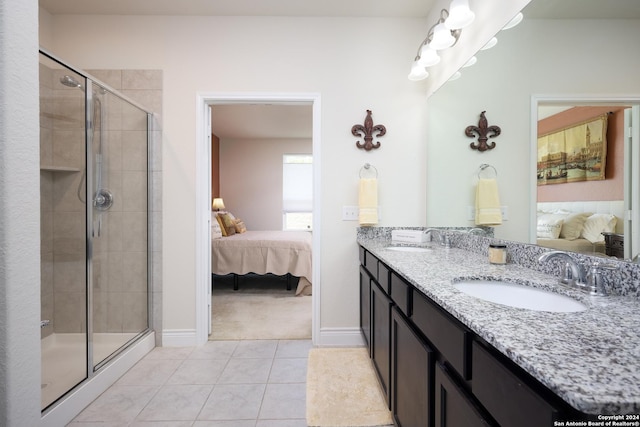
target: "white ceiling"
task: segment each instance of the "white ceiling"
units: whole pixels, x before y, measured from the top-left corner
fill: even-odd
[[[39,0],[40,5],[51,14],[98,14],[121,15],[199,15],[222,16],[319,16],[370,17],[426,17],[435,0]]]
[[[225,105],[212,105],[212,132],[221,139],[262,139],[287,138],[310,139],[312,135],[312,105],[246,104],[229,104]]]

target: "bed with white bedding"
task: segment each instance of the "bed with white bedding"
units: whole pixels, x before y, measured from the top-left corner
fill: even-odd
[[[555,202],[538,202],[537,207],[537,238],[536,243],[540,246],[566,251],[593,254],[606,254],[605,239],[603,233],[624,233],[624,223],[622,219],[624,214],[624,201],[619,201]]]
[[[311,295],[312,265],[312,236],[310,231],[246,231],[238,232],[225,236],[220,236],[212,230],[211,251],[211,265],[212,273],[216,275],[242,275],[253,273],[261,275],[270,274],[281,276],[294,276],[299,278],[296,295]]]

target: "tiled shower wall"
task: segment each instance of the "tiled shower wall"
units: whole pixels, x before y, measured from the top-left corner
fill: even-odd
[[[101,215],[100,236],[94,239],[93,268],[94,288],[93,319],[95,332],[137,332],[145,326],[147,311],[147,254],[145,246],[148,231],[146,217],[148,211],[151,235],[149,252],[153,302],[152,325],[156,332],[156,342],[160,345],[162,316],[161,243],[161,149],[162,70],[92,70],[88,73],[154,112],[150,154],[149,171],[152,180],[150,204],[147,210],[146,175],[146,115],[111,95],[102,101],[105,110],[103,155],[104,177],[102,186],[114,194],[113,207]],[[84,238],[86,229],[84,215],[85,204],[80,201],[79,193],[84,199],[83,172],[41,172],[42,186],[42,317],[52,320],[52,327],[43,329],[43,336],[52,332],[82,332],[86,331],[84,304]],[[82,91],[62,87],[58,82],[64,72],[41,67],[41,85],[52,96],[43,101],[41,131],[41,164],[75,164],[81,171],[84,167],[84,137],[81,120],[75,120],[75,111],[82,108]],[[49,120],[46,115],[62,111],[72,111],[74,120]],[[73,103],[71,110],[60,109],[58,98]],[[58,242],[55,236],[74,236],[61,238]],[[61,126],[73,129],[54,129]]]

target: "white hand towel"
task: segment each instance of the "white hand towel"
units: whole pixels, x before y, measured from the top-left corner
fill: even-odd
[[[495,178],[489,179],[484,179],[480,178],[478,182],[476,190],[476,206],[475,225],[498,225],[502,224],[501,206],[499,198],[497,182]]]
[[[378,223],[377,179],[370,179],[360,179],[359,186],[359,222],[361,226],[372,226]]]

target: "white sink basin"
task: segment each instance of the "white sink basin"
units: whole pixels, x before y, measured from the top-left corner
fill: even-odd
[[[587,306],[576,300],[567,296],[527,286],[501,281],[471,280],[452,283],[454,287],[462,292],[480,299],[512,307],[521,308],[537,311],[560,312],[577,312],[586,310]]]
[[[427,252],[433,250],[430,248],[421,247],[403,246],[390,246],[385,248],[387,250],[397,251],[404,252]]]

